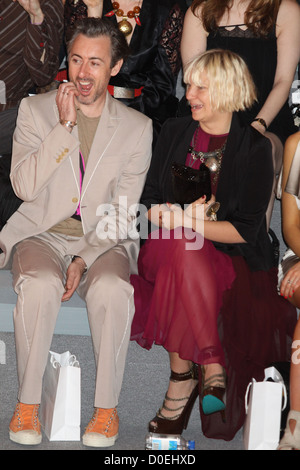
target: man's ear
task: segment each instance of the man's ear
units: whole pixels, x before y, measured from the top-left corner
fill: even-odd
[[[116,76],[119,72],[123,64],[123,59],[120,59],[111,70],[111,76]]]

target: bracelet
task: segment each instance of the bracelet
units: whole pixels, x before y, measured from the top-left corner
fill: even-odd
[[[76,122],[67,120],[62,120],[58,121],[63,125],[70,128],[71,129],[73,129],[77,124]]]
[[[71,262],[74,262],[76,258],[81,258],[83,260],[80,256],[76,255],[74,255],[73,257],[72,255]],[[85,266],[83,273],[84,275],[87,271],[87,266]]]
[[[260,123],[265,129],[266,131],[268,127],[264,119],[260,118],[256,118],[252,121],[254,122],[256,121]]]

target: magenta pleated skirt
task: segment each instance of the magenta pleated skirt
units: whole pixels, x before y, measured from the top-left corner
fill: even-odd
[[[162,230],[152,233],[141,249],[138,264],[139,275],[131,275],[131,282],[134,288],[135,304],[136,310],[132,325],[131,338],[144,348],[149,349],[155,344],[163,346],[168,352],[177,352],[182,359],[190,360],[197,364],[220,363],[225,367],[227,374],[226,422],[224,423],[218,414],[204,416],[200,408],[203,433],[208,437],[231,440],[243,424],[245,416],[245,408],[244,399],[247,386],[251,379],[262,380],[265,367],[274,362],[289,361],[291,340],[297,319],[296,310],[288,302],[277,294],[277,267],[267,271],[251,272],[243,257],[239,256],[231,257],[216,249],[212,242],[204,239],[190,230],[178,228],[171,232]]]

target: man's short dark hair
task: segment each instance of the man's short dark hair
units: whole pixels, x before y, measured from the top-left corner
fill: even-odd
[[[73,34],[68,44],[68,54],[69,54],[75,39],[81,34],[89,38],[97,38],[103,36],[109,37],[111,42],[111,68],[113,68],[117,63],[121,59],[125,60],[129,54],[129,47],[124,35],[112,21],[107,18],[99,18],[90,17],[79,20],[76,24]]]

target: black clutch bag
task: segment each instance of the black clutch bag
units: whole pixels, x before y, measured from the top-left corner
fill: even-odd
[[[211,177],[209,168],[203,163],[201,164],[199,169],[195,169],[179,163],[173,163],[171,168],[172,172],[172,179],[173,191],[175,202],[180,204],[183,208],[184,204],[189,204],[202,197],[206,196],[207,203],[211,198]]]

